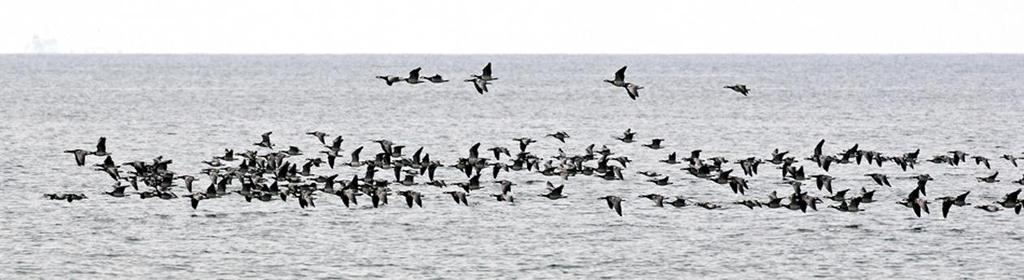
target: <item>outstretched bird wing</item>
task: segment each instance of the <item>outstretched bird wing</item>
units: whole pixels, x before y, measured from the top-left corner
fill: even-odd
[[[483,68],[482,72],[482,76],[488,77],[491,76],[492,72],[491,68],[491,64],[490,62]]]
[[[943,201],[942,208],[942,212],[943,218],[946,218],[948,214],[949,210],[954,203],[954,201],[952,200],[947,199]]]
[[[412,79],[418,79],[420,75],[419,73],[421,69],[421,67],[418,67],[409,72],[409,78]]]
[[[622,82],[624,81],[625,72],[627,68],[627,66],[624,66],[615,72],[615,78],[614,76],[615,81]]]
[[[106,144],[106,138],[104,137],[100,137],[96,147],[96,151],[99,152],[106,152],[106,147],[105,142]]]
[[[481,144],[482,143],[475,143],[469,150],[469,158],[478,158],[479,156],[479,154],[478,149]]]
[[[561,185],[557,187],[552,189],[550,193],[556,196],[561,196],[564,186],[565,185]]]
[[[823,139],[819,141],[814,150],[814,156],[821,156],[822,154],[822,148],[825,141],[825,139]]]

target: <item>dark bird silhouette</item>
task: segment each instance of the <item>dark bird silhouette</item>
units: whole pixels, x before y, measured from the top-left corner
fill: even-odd
[[[511,157],[510,153],[508,149],[504,147],[493,147],[486,150],[491,151],[492,151],[496,160],[500,160],[501,158],[501,154],[505,154],[506,156]]]
[[[665,206],[663,204],[665,197],[661,195],[657,194],[649,194],[645,195],[642,195],[637,197],[646,198],[647,198],[654,202],[655,206],[657,207],[661,207]]]
[[[652,139],[650,144],[644,144],[641,146],[647,147],[651,149],[659,149],[663,148],[661,144],[664,140],[665,139],[655,138],[657,139]]]
[[[120,175],[118,169],[118,164],[117,166],[109,155],[108,155],[102,164],[98,164],[94,165],[97,171],[102,171],[106,173],[113,179],[116,181],[120,179]]]
[[[999,172],[997,171],[993,174],[988,176],[982,177],[977,177],[978,182],[993,183],[998,182],[1000,181],[996,179],[999,174]]]
[[[926,192],[926,186],[928,181],[935,180],[928,174],[921,174],[917,176],[916,175],[917,183],[917,188],[921,190],[921,195],[927,195]]]
[[[91,153],[92,155],[99,156],[108,156],[111,154],[107,152],[106,147],[106,138],[104,137],[100,137],[96,146],[96,150]]]
[[[989,205],[979,205],[974,207],[988,212],[995,212],[1003,210],[997,205],[987,204]]]
[[[74,155],[77,166],[84,166],[85,162],[86,156],[90,154],[90,152],[85,150],[80,149],[77,149],[73,150],[67,150],[63,151],[66,153],[70,153]]]
[[[438,74],[436,74],[433,76],[423,78],[432,83],[444,83],[449,81],[442,78],[442,76]]]
[[[570,138],[570,137],[566,132],[562,131],[558,131],[558,132],[551,134],[546,135],[546,137],[552,137],[562,142],[563,143],[565,143],[565,139]]]
[[[615,210],[616,213],[620,216],[622,216],[622,212],[621,203],[624,200],[617,196],[605,196],[597,199],[607,200],[606,201],[607,203],[609,208]]]
[[[885,186],[892,187],[888,180],[887,176],[883,174],[873,173],[869,173],[871,174],[865,174],[865,176],[867,176],[871,178],[880,186]]]
[[[1014,167],[1018,167],[1017,160],[1018,158],[1015,156],[1007,154],[1003,154],[1002,158],[1007,160],[1011,162],[1011,163]]]
[[[834,192],[833,191],[832,186],[832,181],[835,179],[831,176],[821,174],[823,175],[813,175],[810,177],[815,178],[816,185],[818,189],[818,190],[822,190],[823,188],[830,193]]]
[[[858,212],[863,211],[858,206],[862,203],[863,197],[857,197],[852,199],[848,202],[843,200],[839,206],[830,206],[828,207],[836,209],[842,212]]]
[[[869,203],[874,202],[873,197],[874,194],[876,190],[873,190],[869,191],[865,188],[862,187],[862,192],[860,197],[862,198],[862,203]]]
[[[752,210],[755,207],[761,208],[762,204],[758,201],[754,200],[742,200],[744,201],[740,201],[734,202],[734,204],[741,205],[745,206]]]
[[[686,199],[682,197],[675,197],[675,201],[674,199],[671,203],[670,201],[669,204],[677,208],[688,206],[688,203]]]
[[[492,76],[492,71],[491,64],[489,61],[482,70],[481,75],[471,75],[471,77],[476,78],[478,78],[485,81],[491,81],[499,79],[497,78]]]
[[[565,185],[561,185],[557,187],[553,187],[555,186],[550,182],[547,182],[548,192],[547,194],[543,194],[539,196],[546,197],[549,199],[554,200],[562,198],[568,197],[562,194]]]
[[[311,135],[317,138],[322,145],[326,145],[325,141],[325,137],[329,135],[328,134],[323,132],[318,131],[314,131],[312,132],[308,132],[305,134],[310,135]]]
[[[388,86],[392,86],[393,84],[397,82],[402,81],[402,78],[397,76],[392,76],[389,75],[385,76],[376,76],[376,78],[384,80]]]
[[[908,196],[904,201],[898,203],[900,204],[913,209],[914,212],[917,217],[921,217],[921,212],[930,213],[928,207],[928,201],[922,197],[919,188],[915,188]]]
[[[977,165],[979,165],[984,164],[987,169],[991,169],[990,163],[988,158],[981,156],[972,156],[973,160],[974,158]]]
[[[634,137],[637,133],[632,131],[631,129],[627,129],[623,134],[622,136],[613,136],[613,139],[614,138],[625,143],[630,143],[635,142]]]
[[[996,203],[1006,208],[1011,208],[1015,207],[1019,204],[1020,200],[1019,199],[1019,194],[1021,193],[1022,189],[1018,189],[1018,190],[1011,192],[1004,196],[1004,197],[1002,201],[997,201]]]
[[[942,201],[942,212],[943,218],[947,218],[949,212],[951,207],[954,206],[962,207],[971,204],[966,202],[966,198],[971,193],[968,191],[955,197],[942,197],[935,200],[938,201]]]
[[[673,183],[669,182],[669,178],[667,175],[666,177],[659,179],[654,179],[648,180],[648,181],[660,186],[669,185]]]
[[[748,96],[749,90],[746,85],[741,84],[737,84],[735,85],[731,85],[723,87],[729,89],[730,89],[743,95],[744,96]]]
[[[615,75],[613,80],[603,80],[617,87],[621,87],[625,89],[627,94],[631,99],[635,100],[639,95],[639,90],[645,88],[639,85],[625,81],[625,71],[627,67],[623,65],[623,67],[616,71]]]
[[[836,192],[835,193],[835,194],[831,196],[826,196],[824,197],[834,201],[841,202],[846,200],[846,193],[850,190],[846,189]]]
[[[422,203],[421,194],[418,192],[409,190],[407,191],[402,191],[398,192],[398,194],[403,196],[406,200],[408,207],[411,208],[415,205],[413,204],[420,206],[422,209]]]
[[[128,186],[122,186],[120,182],[121,181],[116,181],[113,186],[113,190],[109,192],[105,192],[105,194],[115,197],[125,197],[125,190]]]
[[[639,91],[640,89],[644,89],[644,87],[633,83],[626,83],[624,87],[626,90],[627,95],[633,100],[636,100],[639,96]]]
[[[272,132],[266,132],[261,135],[262,140],[260,141],[262,142],[255,143],[252,145],[263,147],[270,149],[273,149],[273,145],[270,139],[270,134],[271,136]]]
[[[501,194],[493,194],[497,201],[503,201],[514,202],[514,198],[511,187],[513,183],[509,181],[505,181],[501,183]]]
[[[473,85],[476,91],[481,95],[488,91],[488,87],[486,86],[490,83],[488,81],[481,78],[473,78],[469,79],[465,79],[464,82],[469,82],[473,83]]]
[[[466,206],[468,206],[467,197],[467,193],[463,192],[453,191],[446,191],[445,194],[449,194],[452,197],[456,204],[460,204],[460,203]]]
[[[514,138],[513,141],[517,141],[519,144],[520,150],[521,152],[525,152],[528,145],[532,143],[536,143],[537,141],[530,138]]]
[[[679,162],[677,159],[677,154],[678,153],[674,152],[670,154],[669,154],[666,160],[659,160],[659,162],[661,162],[669,164],[678,164]]]
[[[613,80],[604,80],[604,82],[606,82],[618,87],[624,87],[626,83],[625,80],[625,72],[628,66],[624,66],[615,72]]]
[[[418,67],[409,72],[409,76],[408,77],[404,79],[404,81],[410,84],[417,84],[422,83],[424,82],[420,80],[420,75],[419,73],[421,69],[422,68]]]

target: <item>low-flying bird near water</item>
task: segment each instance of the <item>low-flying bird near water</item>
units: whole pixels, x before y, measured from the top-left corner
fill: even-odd
[[[613,80],[605,80],[603,81],[613,85],[613,86],[625,88],[628,96],[635,101],[639,94],[639,90],[645,88],[639,85],[625,81],[625,72],[628,66],[624,66],[615,72]]]
[[[631,83],[625,83],[627,84],[623,87],[627,90],[627,94],[631,99],[636,100],[637,97],[639,97],[639,91],[640,89],[644,89],[644,87]]]
[[[106,145],[106,137],[100,137],[96,146],[96,150],[91,153],[92,155],[101,157],[110,155],[111,154],[107,152]]]
[[[397,82],[402,81],[402,78],[397,76],[385,75],[387,76],[376,76],[376,78],[384,80],[388,86],[392,86],[393,84]]]
[[[609,208],[614,210],[619,216],[622,216],[622,211],[621,204],[624,200],[617,196],[614,196],[611,195],[598,198],[602,200],[606,200],[607,203]]]
[[[327,134],[319,131],[301,132],[315,137],[300,136],[313,147],[323,147],[321,153],[304,152],[301,143],[281,143],[282,150],[270,142],[270,131],[262,135],[262,141],[253,145],[269,149],[247,150],[225,148],[223,154],[211,155],[200,173],[210,177],[206,180],[198,174],[172,171],[167,167],[172,161],[161,156],[149,161],[114,162],[102,139],[96,151],[76,150],[65,151],[76,155],[76,165],[84,165],[85,157],[97,154],[106,154],[103,162],[94,166],[115,181],[114,188],[102,190],[109,196],[172,199],[179,198],[172,189],[185,187],[193,207],[231,197],[243,197],[248,204],[289,199],[312,211],[316,204],[342,206],[360,209],[356,199],[365,195],[373,201],[373,207],[386,207],[387,195],[403,195],[410,206],[422,205],[422,200],[449,196],[459,204],[468,205],[469,192],[499,186],[500,192],[487,194],[491,202],[479,201],[474,205],[502,201],[507,206],[529,203],[546,203],[568,197],[562,193],[566,183],[547,182],[547,192],[538,195],[549,199],[513,202],[512,189],[514,179],[524,179],[521,187],[533,192],[540,186],[539,176],[556,177],[566,182],[585,176],[617,181],[637,189],[603,197],[620,216],[624,195],[639,195],[653,201],[656,207],[664,206],[666,197],[677,197],[669,205],[685,207],[689,201],[677,195],[665,196],[651,192],[677,191],[686,192],[705,186],[724,195],[737,195],[745,198],[692,203],[706,209],[790,209],[798,213],[817,210],[816,203],[830,202],[829,207],[842,212],[860,212],[865,204],[875,202],[874,191],[861,187],[857,195],[847,188],[833,192],[832,185],[873,184],[892,187],[878,190],[889,193],[881,198],[888,199],[916,179],[916,188],[900,204],[915,210],[915,217],[928,210],[925,185],[952,177],[934,178],[926,174],[903,176],[868,173],[869,181],[841,173],[805,175],[800,162],[775,148],[770,158],[743,156],[728,158],[715,154],[723,151],[694,149],[686,159],[672,152],[664,161],[664,154],[617,142],[633,143],[636,133],[629,129],[622,135],[605,140],[610,144],[588,143],[576,148],[571,142],[554,146],[549,142],[530,149],[526,146],[539,141],[524,137],[514,138],[521,146],[515,155],[505,147],[493,146],[481,154],[481,142],[473,141],[467,157],[444,163],[421,148],[411,155],[402,151],[404,146],[386,139],[374,138],[381,151],[367,160],[360,159],[362,146],[356,147],[344,165],[334,166],[346,143],[340,135],[327,145]],[[823,141],[819,141],[808,161],[816,163],[825,171],[825,166],[853,165],[858,157],[866,157],[873,161],[901,162],[911,169],[920,150],[898,156],[886,156],[856,145],[839,153],[827,153]],[[773,183],[767,174],[756,175],[757,165],[773,164],[785,171],[781,177],[776,173],[774,183],[791,185],[795,190],[787,203],[773,193],[766,202],[746,198],[752,193],[767,192]],[[1002,200],[980,204],[978,209],[992,212],[1024,208],[1017,191],[1006,195]],[[967,191],[958,196],[933,199],[943,204],[943,216],[948,217],[951,207],[970,205]],[[991,162],[987,167],[983,161],[977,165],[962,165],[957,168],[998,169],[1011,166],[1009,162]],[[74,193],[52,193],[43,197],[55,200],[80,200],[85,196]],[[724,164],[730,162],[741,165],[745,175],[736,175]],[[999,183],[994,174],[978,179],[998,187],[1011,183]],[[193,192],[192,184],[201,181],[209,186],[205,191]],[[816,181],[818,189],[800,190],[810,178]],[[903,168],[884,170],[870,162],[866,167],[882,172],[898,172]],[[338,176],[347,172],[366,175],[353,176],[352,180],[337,180]],[[645,148],[661,149],[661,139],[653,139]],[[561,141],[568,138],[568,133],[558,132],[547,135]],[[319,169],[325,153],[331,169]],[[553,203],[567,207],[573,205],[572,199]],[[959,159],[968,153],[950,152]],[[622,177],[624,173],[645,175],[634,177]],[[643,170],[624,171],[641,165]],[[586,192],[589,188],[576,188],[579,193]],[[676,173],[684,164],[682,177]],[[380,176],[379,172],[388,172],[388,176]],[[494,181],[480,180],[493,177]]]
[[[657,149],[661,149],[664,147],[660,144],[665,140],[660,138],[654,138],[656,139],[652,139],[650,144],[643,144],[642,146],[657,150]]]
[[[326,145],[325,141],[325,137],[329,136],[328,135],[328,134],[323,132],[317,131],[311,131],[313,132],[308,132],[305,134],[313,136],[317,138],[321,144]]]
[[[626,143],[630,143],[635,142],[634,138],[637,133],[632,131],[631,129],[627,129],[623,134],[622,136],[613,136],[613,138],[623,142]]]
[[[565,139],[570,138],[569,134],[563,131],[558,131],[558,132],[551,134],[546,135],[546,137],[552,137],[562,142],[563,143],[565,143]]]
[[[68,153],[70,153],[74,155],[77,166],[84,166],[85,164],[86,156],[90,154],[90,152],[85,150],[80,149],[77,149],[73,150],[67,150],[63,152]]]
[[[555,186],[550,182],[547,182],[548,189],[549,193],[545,194],[539,196],[546,197],[549,199],[554,200],[567,197],[562,194],[565,185],[561,185],[557,187],[553,187]]]
[[[613,80],[603,80],[606,82],[618,87],[624,87],[626,83],[625,80],[625,72],[628,66],[624,66],[615,72]]]
[[[444,83],[449,81],[442,78],[443,77],[439,74],[435,74],[435,75],[429,77],[425,77],[426,80],[432,83]]]
[[[419,73],[421,69],[422,68],[418,67],[409,72],[409,76],[408,77],[404,79],[404,81],[410,84],[417,84],[422,83],[424,82],[420,80],[420,75]]]
[[[66,201],[70,203],[74,201],[89,198],[85,194],[77,193],[48,193],[43,196],[51,200],[62,200]]]
[[[966,200],[967,196],[972,192],[968,191],[955,197],[948,197],[950,196],[938,198],[937,197],[936,201],[942,201],[942,212],[943,218],[947,218],[949,211],[952,206],[956,206],[960,207],[970,205],[970,203],[967,203]]]
[[[993,183],[998,182],[1000,181],[996,179],[999,174],[999,172],[997,171],[993,174],[988,176],[982,177],[977,177],[978,182]]]
[[[261,142],[255,143],[253,145],[270,149],[273,149],[273,144],[271,143],[270,136],[273,132],[266,132],[261,135]]]
[[[857,197],[850,200],[849,203],[847,201],[843,200],[839,206],[829,206],[830,208],[834,208],[840,211],[845,212],[858,212],[863,211],[859,206],[863,201],[863,197]]]
[[[723,87],[729,89],[730,89],[745,96],[748,96],[749,90],[746,85],[740,84],[736,84],[734,85],[730,85]]]
[[[422,202],[422,197],[421,193],[414,191],[408,190],[410,191],[401,191],[397,193],[403,196],[406,200],[408,208],[412,208],[415,204],[421,208],[423,207]]]
[[[915,188],[908,196],[905,200],[897,203],[904,205],[909,208],[912,208],[914,212],[917,217],[921,217],[921,212],[930,213],[927,199],[923,198],[919,188]]]
[[[661,195],[657,194],[649,194],[645,195],[641,195],[637,197],[643,198],[647,198],[654,202],[655,203],[655,207],[663,207],[664,205],[664,201],[665,197]]]
[[[487,85],[492,81],[499,79],[492,76],[491,63],[488,63],[483,69],[481,74],[477,75],[473,74],[470,79],[463,80],[466,82],[472,82],[476,90],[479,94],[483,94],[488,91]]]
[[[481,78],[472,78],[470,79],[463,80],[466,82],[472,82],[476,91],[481,95],[488,91],[487,85],[490,83],[488,81]]]
[[[511,203],[514,202],[514,198],[511,186],[513,185],[510,181],[506,181],[501,184],[501,194],[492,194],[492,196],[496,198],[497,201],[506,201]]]
[[[471,77],[480,79],[486,81],[493,81],[498,79],[499,78],[495,77],[492,76],[492,71],[491,64],[489,61],[483,68],[480,75],[471,75]]]
[[[865,176],[867,176],[871,178],[880,186],[885,186],[892,187],[892,186],[889,181],[887,176],[883,174],[873,173],[869,173],[871,174],[865,174]]]
[[[453,191],[446,191],[445,194],[449,194],[452,197],[456,204],[462,204],[466,206],[468,206],[467,197],[467,193],[465,192]]]

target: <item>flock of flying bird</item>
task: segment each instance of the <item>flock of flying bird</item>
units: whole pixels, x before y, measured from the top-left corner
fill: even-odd
[[[416,187],[432,186],[440,189],[456,203],[468,206],[470,196],[490,186],[495,190],[487,198],[504,203],[515,203],[514,182],[498,178],[505,172],[528,172],[567,180],[576,176],[591,176],[610,181],[628,180],[623,171],[633,165],[630,157],[615,153],[606,146],[589,145],[581,154],[569,154],[559,148],[556,155],[544,158],[528,150],[528,146],[539,141],[526,137],[512,139],[519,146],[515,155],[509,148],[497,146],[487,148],[481,153],[481,143],[472,144],[465,156],[447,164],[433,158],[421,147],[409,155],[405,146],[383,139],[373,141],[381,149],[370,159],[363,160],[363,145],[353,149],[346,160],[341,160],[343,137],[315,131],[306,133],[321,144],[324,149],[311,155],[294,146],[283,149],[271,141],[271,132],[262,133],[261,141],[253,144],[257,149],[237,153],[231,148],[203,163],[209,166],[200,172],[210,178],[207,188],[194,188],[196,176],[170,170],[171,160],[159,156],[150,161],[115,162],[106,146],[106,138],[100,138],[95,150],[78,149],[64,151],[73,155],[77,166],[86,166],[89,157],[104,157],[102,163],[94,164],[95,170],[104,172],[114,181],[112,190],[104,193],[114,197],[128,197],[130,186],[140,198],[177,199],[174,190],[184,187],[192,208],[197,208],[202,201],[237,196],[247,201],[297,201],[301,208],[315,207],[315,200],[336,196],[345,207],[356,207],[361,196],[368,197],[373,208],[388,205],[388,197],[394,194],[403,197],[408,207],[423,206],[424,195]],[[694,177],[724,186],[736,194],[744,196],[750,187],[747,179],[758,174],[759,165],[770,164],[781,170],[781,183],[792,186],[792,194],[780,196],[773,190],[765,200],[746,199],[732,202],[748,208],[786,209],[799,211],[818,210],[818,204],[828,200],[835,204],[827,206],[842,212],[864,212],[864,204],[877,202],[873,191],[863,187],[856,196],[848,189],[838,190],[832,186],[835,178],[827,173],[838,165],[894,165],[904,172],[921,163],[920,150],[892,156],[854,146],[840,153],[825,153],[823,138],[808,157],[800,159],[775,149],[768,158],[750,157],[732,160],[721,157],[701,158],[702,150],[694,150],[685,159],[672,152],[660,164],[685,167],[679,169]],[[929,212],[930,201],[941,203],[942,216],[946,218],[953,207],[969,206],[969,192],[931,199],[926,198],[928,182],[934,180],[929,174],[910,176],[917,182],[908,196],[897,203],[911,209],[917,217]],[[706,201],[700,202],[681,196],[673,197],[652,193],[639,196],[651,200],[658,208],[667,204],[674,207],[696,206],[706,209],[719,209],[725,206]],[[974,206],[978,209],[994,212],[1009,208],[1020,214],[1024,201],[1018,199],[1021,190],[1017,189],[998,201]],[[952,151],[923,161],[955,167],[968,162],[968,153]],[[534,195],[554,200],[568,197],[565,184],[557,186],[547,180],[548,192]],[[638,171],[648,182],[660,186],[673,184],[668,176],[652,171]],[[594,198],[606,201],[608,207],[621,216],[624,199],[614,194]],[[83,193],[52,193],[45,197],[70,202],[88,198]],[[894,188],[888,175],[880,173],[864,174],[880,187]],[[435,175],[438,168],[458,171],[465,179],[441,179]],[[635,143],[637,133],[629,129],[613,138],[624,143]],[[799,162],[811,162],[824,173],[807,175]],[[970,157],[976,165],[991,169],[990,158],[977,155]],[[662,150],[664,140],[656,138],[641,146],[653,150]],[[571,136],[562,130],[545,136],[564,143]],[[335,169],[355,169],[357,175],[345,181]],[[997,183],[999,172],[976,179],[982,183]],[[822,196],[813,196],[802,187],[812,182]],[[1015,167],[1018,157],[1008,154],[1001,156]],[[743,175],[733,175],[730,163],[742,170]],[[318,175],[313,170],[324,165],[330,170]],[[487,71],[477,79],[492,79]],[[389,175],[377,173],[393,171],[393,181]],[[1024,186],[1023,178],[1012,182]],[[526,184],[539,183],[543,180],[529,180]]]
[[[403,81],[409,84],[418,84],[426,82],[437,83],[442,83],[449,82],[449,80],[445,80],[439,73],[429,77],[420,77],[421,66],[409,71],[409,76],[405,78],[391,75],[377,76],[376,78],[384,80],[387,85],[391,86],[396,83]],[[473,83],[474,87],[479,94],[483,94],[488,91],[488,85],[493,81],[498,79],[497,77],[493,77],[491,73],[491,63],[488,63],[483,69],[481,75],[470,75],[471,79],[466,79],[463,81]]]
[[[421,77],[420,72],[422,68],[418,67],[409,72],[408,77],[403,78],[399,76],[390,75],[376,76],[376,78],[384,80],[387,85],[391,86],[396,83],[404,81],[409,84],[419,84],[427,81],[433,83],[444,83],[450,81],[444,79],[439,73],[429,77]],[[604,81],[617,87],[621,87],[625,89],[627,94],[632,100],[636,100],[639,95],[639,90],[645,88],[635,83],[625,81],[625,72],[628,66],[624,66],[615,72],[613,80],[604,80]],[[470,75],[471,79],[465,79],[464,82],[471,82],[474,86],[475,90],[480,94],[488,93],[488,86],[493,81],[499,79],[492,76],[491,63],[487,63],[480,75]],[[739,84],[724,87],[746,96],[750,92],[746,85]]]
[[[472,145],[467,156],[447,165],[430,158],[421,147],[411,155],[403,154],[403,146],[384,139],[374,141],[382,150],[371,160],[360,160],[363,146],[353,149],[349,161],[338,164],[344,139],[338,135],[327,145],[328,133],[316,131],[308,133],[325,146],[314,157],[292,162],[293,158],[304,154],[297,146],[277,151],[267,131],[254,146],[265,148],[264,152],[249,150],[236,154],[233,149],[226,149],[224,154],[203,162],[210,167],[201,171],[211,179],[207,189],[192,191],[196,176],[177,173],[168,169],[172,161],[161,156],[150,161],[136,161],[116,164],[106,149],[106,139],[101,137],[94,151],[79,149],[64,151],[74,155],[77,166],[85,166],[88,156],[106,157],[103,162],[93,166],[109,175],[115,182],[112,190],[104,194],[124,198],[129,185],[142,198],[178,199],[173,190],[180,181],[188,193],[192,208],[197,208],[201,201],[239,194],[247,201],[297,200],[301,208],[314,207],[317,194],[336,195],[347,208],[358,204],[358,196],[368,195],[374,208],[387,205],[392,185],[405,186],[428,185],[440,188],[458,204],[468,205],[469,194],[484,188],[488,183],[481,181],[490,174],[498,191],[489,195],[499,202],[515,203],[512,187],[517,183],[497,179],[502,172],[534,172],[567,180],[574,175],[594,176],[607,180],[626,180],[622,173],[632,161],[626,156],[617,156],[606,146],[597,149],[592,143],[582,154],[568,155],[560,148],[557,155],[546,159],[527,151],[527,146],[538,141],[528,138],[516,138],[519,149],[515,156],[505,147],[490,147],[493,159],[480,154],[480,143]],[[863,204],[875,202],[874,192],[862,187],[859,195],[851,195],[848,189],[835,191],[832,186],[833,176],[826,174],[834,164],[864,164],[881,166],[889,161],[906,171],[918,164],[919,150],[897,156],[886,156],[878,152],[860,149],[858,144],[840,154],[826,154],[822,151],[825,140],[820,140],[809,159],[826,173],[807,176],[795,157],[787,157],[788,152],[773,151],[770,158],[751,157],[735,160],[746,177],[756,176],[760,164],[778,165],[783,183],[792,185],[794,192],[782,198],[773,190],[765,201],[749,199],[733,202],[749,208],[779,208],[802,211],[815,210],[826,199],[839,203],[827,206],[843,212],[861,212]],[[670,165],[686,164],[685,170],[692,176],[726,186],[734,193],[744,195],[749,187],[747,178],[731,175],[733,170],[723,166],[731,161],[722,157],[700,158],[701,150],[693,150],[689,157],[680,159],[675,152],[660,162]],[[925,173],[915,176],[918,185],[899,204],[911,209],[917,217],[930,212],[926,186],[933,178]],[[697,206],[707,209],[720,209],[724,206],[709,202],[696,202],[681,196],[670,197],[651,193],[639,197],[650,199],[658,208],[668,204],[675,207]],[[409,84],[449,82],[440,75],[420,77],[421,68],[414,68],[406,78],[390,75],[376,76],[390,86],[403,81]],[[1019,189],[992,204],[977,205],[976,208],[991,212],[1012,208],[1018,215],[1024,206]],[[623,66],[614,73],[613,79],[603,81],[623,89],[634,101],[644,87],[625,80],[627,66]],[[332,170],[336,167],[365,168],[362,179],[357,174],[349,180],[338,180],[339,174],[314,174],[312,169],[325,164]],[[488,93],[488,86],[495,80],[489,62],[480,73],[464,80],[473,84],[479,94]],[[926,160],[933,163],[955,166],[968,161],[966,152],[952,151]],[[969,192],[940,198],[944,218],[954,206],[968,206]],[[435,178],[435,170],[440,167],[457,169],[466,176],[466,181],[450,183]],[[422,193],[413,189],[393,192],[405,198],[407,207],[422,206]],[[667,176],[651,171],[639,171],[638,174],[651,178],[645,181],[661,186],[672,184]],[[45,197],[70,202],[88,198],[83,193],[52,193]],[[553,200],[564,198],[564,185],[555,186],[548,180],[548,193],[538,195]],[[621,217],[623,198],[613,195],[599,197]],[[892,187],[887,175],[879,173],[864,174],[878,185]],[[819,191],[828,192],[820,198],[802,190],[804,181],[813,181]],[[636,133],[628,129],[621,135],[612,138],[625,143],[634,143]],[[750,93],[746,85],[738,84],[723,87],[746,96]],[[660,151],[664,139],[655,139],[642,147]],[[546,135],[564,143],[570,134],[560,131]],[[377,170],[393,170],[394,180],[378,178]],[[991,168],[988,157],[972,156],[976,164]],[[998,183],[996,171],[993,175],[977,178],[979,182]],[[1017,166],[1016,156],[1003,154],[1002,158]],[[1024,178],[1012,182],[1024,185]],[[238,189],[229,191],[237,180]],[[416,183],[424,177],[429,181]],[[227,164],[239,160],[239,165]],[[132,167],[122,172],[121,167]]]

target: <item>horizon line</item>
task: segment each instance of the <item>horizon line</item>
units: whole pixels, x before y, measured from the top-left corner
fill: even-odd
[[[268,56],[277,55],[307,55],[311,56],[324,55],[429,55],[452,56],[468,56],[483,55],[506,56],[536,55],[540,56],[551,55],[582,56],[594,55],[599,56],[603,55],[614,56],[634,55],[643,56],[681,55],[1024,55],[1024,52],[770,52],[758,53],[754,52],[726,53],[703,52],[683,53],[571,53],[567,52],[533,53],[476,53],[472,52],[462,53],[419,53],[415,52],[405,53],[373,53],[369,52],[335,53],[301,53],[297,52],[263,53],[258,52],[248,53],[190,52],[72,52],[39,53],[29,52],[0,52],[0,55],[26,55],[30,56],[37,55],[41,56],[78,55],[221,55],[225,56],[240,55]]]

